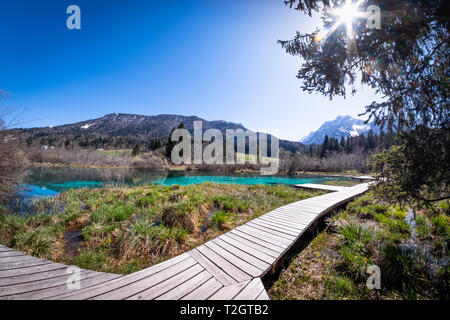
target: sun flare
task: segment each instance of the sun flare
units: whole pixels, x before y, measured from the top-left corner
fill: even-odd
[[[359,10],[359,8],[363,0],[359,0],[355,2],[351,0],[346,0],[346,3],[341,7],[333,9],[331,13],[339,18],[338,19],[337,22],[331,27],[320,31],[315,35],[314,40],[316,41],[320,41],[325,39],[335,31],[340,25],[345,24],[347,31],[347,38],[353,38],[353,22],[355,18],[364,17],[364,13]]]

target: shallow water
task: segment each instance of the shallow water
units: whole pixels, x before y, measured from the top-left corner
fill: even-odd
[[[63,168],[36,168],[32,169],[24,181],[24,187],[20,194],[25,197],[32,197],[53,196],[60,192],[84,187],[93,188],[115,185],[120,185],[135,186],[147,184],[168,185],[184,185],[197,184],[205,182],[246,185],[265,184],[265,185],[280,184],[286,184],[288,185],[310,183],[320,183],[331,180],[349,180],[347,178],[307,175],[262,176],[257,174],[234,174],[187,172],[161,172],[145,170],[111,169],[74,168],[65,167]]]

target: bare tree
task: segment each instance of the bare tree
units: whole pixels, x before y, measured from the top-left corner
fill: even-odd
[[[19,182],[21,174],[25,171],[27,162],[24,152],[19,148],[19,144],[17,138],[7,130],[9,125],[5,123],[4,117],[7,113],[5,108],[0,103],[0,201],[4,201],[10,197],[14,186]],[[5,92],[0,89],[0,98],[5,97]],[[12,118],[17,120],[17,116]]]

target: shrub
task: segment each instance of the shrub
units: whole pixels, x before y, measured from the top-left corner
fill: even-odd
[[[172,204],[162,209],[161,222],[166,226],[172,228],[176,227],[186,229],[192,232],[196,230],[198,223],[199,218],[198,216],[198,212],[195,212],[195,207],[188,201],[183,201],[178,203]]]

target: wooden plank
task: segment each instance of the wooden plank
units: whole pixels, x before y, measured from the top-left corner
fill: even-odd
[[[243,224],[235,229],[244,232],[248,234],[253,235],[273,244],[278,246],[284,249],[292,240],[285,237],[281,235],[278,235],[274,232],[269,232],[250,224]]]
[[[298,219],[302,218],[307,219],[314,219],[317,217],[318,213],[313,213],[309,212],[302,208],[298,207],[289,207],[281,209],[277,209],[267,214],[272,214],[285,215],[286,217],[290,217],[294,219]]]
[[[345,199],[339,198],[322,198],[318,199],[314,199],[319,203],[327,205],[327,207],[332,206],[342,201],[345,201]]]
[[[294,213],[302,211],[309,215],[314,216],[323,211],[325,209],[320,207],[309,205],[307,205],[303,203],[293,203],[288,206],[278,208],[273,211],[277,212],[281,212]]]
[[[265,231],[274,235],[285,239],[289,241],[293,241],[298,233],[297,231],[294,232],[283,229],[283,227],[278,224],[275,224],[271,226],[269,222],[262,220],[257,220],[255,219],[245,224],[245,226],[250,226],[254,228],[256,228],[260,230]]]
[[[257,242],[253,241],[247,237],[242,237],[235,233],[234,233],[229,232],[222,236],[224,236],[228,237],[244,245],[248,246],[265,254],[270,257],[274,258],[275,259],[279,256],[279,252],[271,249]]]
[[[60,297],[62,299],[80,299],[78,300],[89,299],[95,297],[99,295],[119,289],[125,286],[141,280],[146,278],[163,270],[178,263],[180,263],[192,257],[186,253],[181,255],[156,265],[134,273],[107,282],[100,285],[94,286],[84,289],[79,290],[71,294],[65,294]]]
[[[47,260],[45,260],[27,255],[21,255],[23,256],[18,256],[18,258],[14,257],[10,257],[8,258],[12,258],[13,261],[18,261],[13,259],[19,259],[19,261],[27,262],[28,261],[42,261],[51,262]],[[0,270],[4,268],[6,268],[7,264],[9,263],[11,259],[5,258],[0,260]]]
[[[295,230],[298,232],[302,232],[304,229],[308,224],[309,223],[305,222],[300,223],[295,221],[291,221],[286,219],[281,218],[283,217],[269,216],[263,216],[259,218],[259,219],[270,222],[275,223],[281,226],[294,226],[298,229]]]
[[[291,243],[291,241],[282,237],[277,236],[261,230],[257,229],[252,226],[246,225],[242,225],[236,229],[261,238],[267,240],[265,241],[270,242],[284,249],[285,247]]]
[[[305,201],[308,200],[339,200],[339,201],[346,197],[344,194],[344,192],[339,192],[335,193],[332,193],[315,197],[313,198],[305,199]]]
[[[348,187],[339,186],[325,185],[308,183],[306,184],[299,184],[293,185],[298,188],[317,190],[332,191],[341,191],[347,189]]]
[[[217,266],[203,255],[196,249],[192,249],[194,250],[189,251],[189,254],[204,268],[210,273],[223,285],[229,285],[237,283],[237,281],[223,270]]]
[[[309,224],[310,221],[316,219],[317,215],[311,216],[307,214],[303,214],[305,213],[300,210],[295,211],[297,212],[291,212],[293,211],[287,212],[281,211],[273,212],[269,213],[263,216],[272,216],[282,218],[286,220],[289,220],[293,222],[301,223],[303,222]]]
[[[322,208],[315,207],[313,208],[302,205],[292,204],[291,208],[285,209],[280,208],[275,210],[275,212],[278,212],[292,214],[297,214],[300,212],[306,216],[311,216],[309,217],[314,218],[318,215],[324,211],[324,209]]]
[[[280,223],[280,221],[275,221],[270,218],[270,216],[268,217],[261,216],[256,219],[255,219],[250,222],[257,222],[262,223],[265,225],[271,225],[280,229],[287,233],[292,235],[294,236],[298,234],[303,228],[303,225],[285,222],[284,223]]]
[[[174,289],[170,290],[157,298],[155,300],[177,300],[182,298],[190,293],[203,284],[209,280],[213,278],[211,274],[205,270],[204,270],[192,278],[176,287]]]
[[[283,221],[284,223],[299,224],[302,228],[303,231],[311,222],[315,220],[316,219],[305,218],[299,215],[297,218],[292,218],[289,216],[282,214],[278,213],[273,215],[271,214],[266,217],[268,218],[275,219]]]
[[[281,210],[287,210],[285,209],[291,210],[298,207],[298,206],[302,206],[309,207],[310,210],[306,212],[308,212],[312,215],[318,212],[317,211],[317,210],[321,210],[324,208],[320,207],[319,208],[314,205],[311,204],[310,199],[305,199],[307,200],[303,200],[291,203],[278,208],[274,209],[274,211]]]
[[[254,220],[269,222],[278,225],[284,229],[296,232],[296,233],[301,232],[304,228],[306,224],[305,223],[301,223],[297,221],[290,221],[278,218],[278,219],[272,216],[268,215],[264,215]]]
[[[219,239],[233,246],[238,249],[247,253],[255,257],[269,265],[271,265],[276,259],[276,258],[256,249],[255,247],[245,243],[242,241],[238,241],[234,239],[234,238],[227,234],[221,236],[217,239]]]
[[[185,271],[196,265],[198,265],[201,270],[203,270],[192,257],[189,258],[180,262],[163,269],[162,271],[152,274],[146,277],[130,283],[127,283],[129,275],[122,278],[125,285],[110,291],[92,297],[92,299],[99,300],[115,300],[128,299],[134,296],[139,299],[143,293],[150,288],[158,286],[163,282],[179,274],[181,274]]]
[[[48,263],[37,266],[16,269],[4,270],[0,272],[0,284],[2,283],[3,279],[7,278],[12,277],[27,275],[33,274],[41,272],[59,269],[68,267],[62,264],[52,263]]]
[[[0,279],[0,286],[7,286],[19,284],[32,282],[41,280],[50,279],[57,277],[67,275],[67,267],[62,267],[64,268],[60,268],[52,270],[29,274],[9,277]]]
[[[260,219],[256,219],[251,221],[252,226],[253,225],[258,225],[278,232],[289,236],[289,239],[295,238],[298,235],[299,231],[294,231],[291,229],[287,227],[277,223],[264,220]]]
[[[209,280],[182,298],[180,299],[185,300],[206,300],[223,287],[223,285],[213,277]]]
[[[210,300],[230,300],[234,298],[240,291],[244,289],[247,284],[250,283],[250,280],[242,282],[236,284],[224,287],[223,288],[219,290],[208,299]]]
[[[21,252],[17,251],[3,251],[1,252],[0,253],[0,260],[6,257],[20,256],[24,256],[25,254]]]
[[[314,199],[314,201],[311,201],[307,203],[302,204],[304,205],[309,206],[312,206],[320,208],[323,210],[326,210],[332,207],[339,205],[339,204],[347,201],[348,200],[344,198],[340,200],[338,199],[336,199],[332,201],[328,201],[320,199]]]
[[[280,227],[281,228],[288,227],[289,225],[296,226],[296,233],[297,235],[302,232],[308,224],[307,222],[303,222],[299,223],[297,222],[291,221],[278,217],[270,216],[267,216],[260,219],[268,223],[274,224]]]
[[[25,293],[11,297],[14,299],[33,300],[60,300],[59,296],[66,295],[73,295],[79,291],[84,290],[96,285],[100,285],[108,282],[117,278],[123,277],[124,276],[114,274],[104,273],[99,273],[99,275],[94,276],[87,278],[82,278],[80,282],[80,289],[73,289],[69,288],[66,284],[51,288],[47,288],[42,290],[30,292]],[[73,297],[74,300],[79,298]]]
[[[27,257],[27,258],[20,261],[16,261],[7,263],[0,263],[0,270],[1,272],[14,269],[25,268],[29,267],[42,265],[46,264],[50,264],[51,262],[45,260],[39,259],[32,257]]]
[[[259,296],[261,292],[265,290],[260,278],[255,278],[241,291],[232,299],[235,300],[254,300]]]
[[[268,269],[271,265],[253,256],[242,250],[231,245],[225,241],[220,238],[216,238],[211,241],[216,244],[225,250],[229,252],[235,256],[239,257],[246,262],[252,265],[262,271],[264,271]]]
[[[165,280],[156,285],[151,287],[148,289],[126,299],[129,300],[151,300],[156,298],[170,290],[185,282],[197,275],[204,270],[200,265],[196,263],[195,265],[190,268],[177,273],[171,276],[165,278]]]
[[[269,226],[265,225],[257,224],[252,221],[248,223],[245,225],[259,230],[260,230],[287,240],[289,241],[286,243],[289,243],[296,240],[296,236],[288,234],[281,230],[281,231]]]
[[[212,250],[208,246],[202,245],[196,248],[200,253],[212,262],[238,282],[247,280],[252,277],[247,273],[243,271]]]
[[[275,245],[270,242],[266,241],[263,237],[262,239],[259,235],[250,234],[247,232],[242,231],[237,229],[234,229],[228,233],[231,234],[236,235],[260,245],[267,248],[272,250],[273,251],[277,252],[277,257],[278,257],[280,253],[284,251],[284,248],[279,246],[280,245]]]
[[[0,287],[0,298],[2,297],[16,295],[28,292],[37,291],[44,289],[55,287],[66,284],[71,274],[65,274],[64,276],[48,279],[18,284],[10,286],[6,286]],[[89,278],[93,276],[97,276],[98,274],[87,270],[83,270],[79,273],[81,278]]]
[[[43,260],[34,257],[28,256],[23,254],[21,255],[17,255],[5,257],[0,258],[0,268],[6,264],[6,263],[17,262],[33,261],[34,260],[42,261]]]
[[[294,203],[293,206],[298,206],[300,205],[314,209],[315,208],[321,209],[322,211],[329,208],[331,204],[330,203],[326,203],[316,199],[308,199],[300,203]],[[335,203],[342,201],[346,201],[346,197],[344,197],[340,200],[335,200],[334,204]]]
[[[311,216],[307,214],[304,214],[304,212],[300,210],[295,211],[297,212],[291,212],[293,211],[287,212],[281,211],[271,212],[264,215],[263,217],[267,216],[268,217],[276,217],[286,219],[284,220],[289,220],[295,223],[299,223],[301,224],[302,222],[310,224],[309,223],[310,221],[316,218],[317,215]]]
[[[303,205],[304,206],[309,207],[312,209],[318,209],[316,208],[323,209],[327,207],[327,205],[325,204],[320,202],[314,198],[311,198],[307,199],[289,204],[289,206]],[[335,195],[338,196],[338,194]]]

